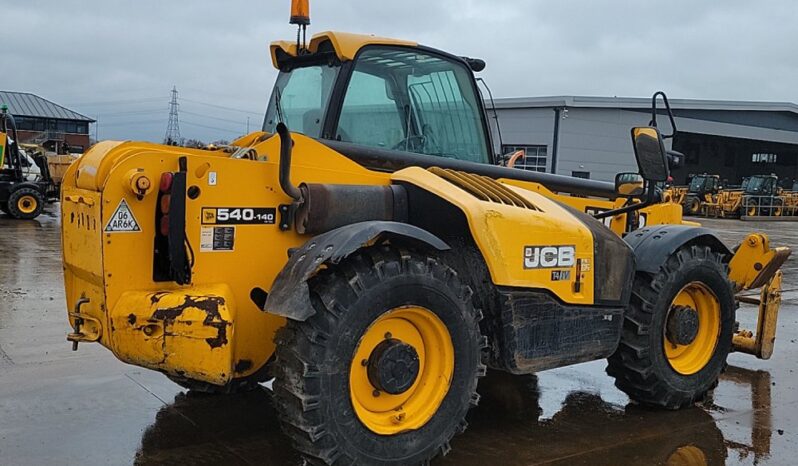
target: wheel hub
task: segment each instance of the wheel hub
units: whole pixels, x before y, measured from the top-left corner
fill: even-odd
[[[378,390],[393,395],[397,395],[405,392],[414,384],[418,376],[420,366],[419,357],[414,347],[394,338],[387,338],[376,346],[369,357],[367,370],[370,383]]]
[[[676,345],[688,345],[694,342],[698,334],[699,326],[699,320],[697,311],[689,306],[683,306],[677,305],[672,307],[669,313],[666,325],[666,336],[669,341]]]

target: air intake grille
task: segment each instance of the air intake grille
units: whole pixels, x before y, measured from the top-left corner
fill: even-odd
[[[436,167],[431,167],[428,171],[448,181],[458,187],[468,192],[479,200],[518,207],[537,211],[541,210],[518,194],[506,186],[488,177],[480,175]]]

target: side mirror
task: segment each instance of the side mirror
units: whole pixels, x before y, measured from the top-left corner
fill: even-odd
[[[644,179],[655,182],[667,181],[669,175],[667,155],[662,138],[657,128],[651,127],[634,127],[631,132],[632,136],[634,150],[640,173]]]
[[[641,196],[644,192],[644,179],[639,173],[618,173],[615,177],[615,191],[619,196],[630,197]]]

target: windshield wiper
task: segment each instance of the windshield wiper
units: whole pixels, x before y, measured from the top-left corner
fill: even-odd
[[[278,123],[284,123],[285,125],[285,120],[281,103],[281,92],[279,87],[275,87],[275,108],[277,113],[278,119]]]

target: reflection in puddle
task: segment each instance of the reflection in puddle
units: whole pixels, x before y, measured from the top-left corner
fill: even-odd
[[[135,465],[209,464],[299,464],[299,456],[290,446],[289,441],[280,430],[276,414],[273,408],[269,391],[262,389],[247,393],[228,396],[215,396],[196,394],[178,394],[172,404],[163,408],[157,413],[155,421],[143,434],[140,448],[136,455]]]
[[[750,442],[741,443],[725,439],[711,413],[726,411],[709,400],[705,404],[706,409],[695,407],[678,411],[653,410],[630,404],[624,406],[604,401],[600,395],[582,390],[572,391],[566,395],[559,410],[550,418],[542,418],[538,380],[536,376],[514,376],[501,372],[492,372],[479,384],[482,397],[479,407],[469,414],[469,430],[454,440],[452,452],[437,464],[483,465],[487,459],[502,466],[540,464],[569,465],[613,465],[634,464],[684,466],[724,465],[730,452],[741,458],[753,457],[754,465],[770,456],[771,427],[770,410],[770,373],[763,371],[753,371],[730,366],[720,382],[750,387],[754,419]],[[288,439],[281,433],[268,391],[264,389],[252,393],[234,396],[206,396],[179,394],[172,404],[159,410],[154,423],[144,432],[135,464],[215,464],[219,463],[300,464],[299,456],[290,448]]]
[[[727,380],[736,384],[750,386],[751,402],[751,407],[753,411],[753,422],[751,432],[750,445],[743,443],[726,440],[726,445],[731,450],[735,450],[743,459],[753,455],[754,464],[758,464],[770,456],[772,428],[771,403],[771,376],[769,372],[761,370],[752,370],[728,365],[726,372],[721,376],[721,380]]]

